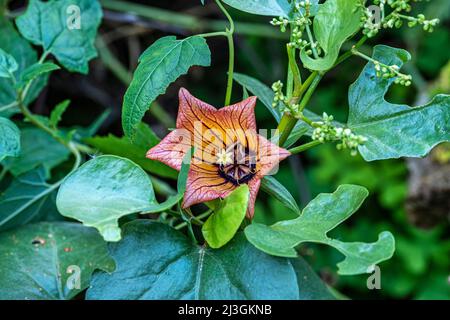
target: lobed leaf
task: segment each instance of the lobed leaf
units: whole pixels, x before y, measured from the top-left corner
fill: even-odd
[[[352,215],[361,205],[369,192],[363,187],[352,185],[342,185],[332,194],[321,194],[311,201],[305,208],[301,216],[292,220],[282,221],[270,226],[254,223],[245,228],[245,234],[250,242],[262,251],[273,255],[287,257],[296,257],[297,253],[294,248],[304,242],[315,242],[329,245],[340,251],[346,258],[338,264],[338,272],[345,275],[367,273],[370,267],[388,259],[394,254],[394,239],[391,233],[387,232],[380,233],[377,243],[364,243],[358,242],[348,243],[329,238],[326,234]]]
[[[385,100],[385,95],[395,79],[384,79],[377,77],[374,65],[369,62],[366,66],[357,80],[349,88],[349,111],[348,126],[356,133],[364,136],[369,140],[359,147],[359,151],[366,161],[404,157],[423,157],[437,144],[444,141],[450,141],[450,96],[441,94],[434,97],[430,102],[423,106],[417,107],[390,103]],[[385,64],[401,66],[411,58],[407,51],[378,44],[374,49],[373,58]]]

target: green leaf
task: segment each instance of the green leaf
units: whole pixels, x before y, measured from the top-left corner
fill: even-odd
[[[37,62],[37,57],[36,53],[28,42],[19,35],[11,23],[5,18],[0,15],[0,48],[12,55],[17,62],[18,68],[14,75],[17,81],[19,80],[21,75],[26,68]],[[0,78],[0,100],[0,110],[2,107],[9,106],[16,101],[16,89],[10,79]],[[45,86],[47,82],[47,75],[44,75],[36,79],[31,86],[24,103],[28,105],[31,102],[36,98]],[[9,116],[19,111],[17,106],[14,106],[4,111],[0,111],[0,117],[1,116]]]
[[[147,151],[157,144],[158,144],[160,140],[152,130],[145,123],[140,123],[137,129],[135,138],[133,142],[127,137],[117,137],[111,134],[105,137],[100,137],[100,136],[84,139],[87,143],[93,146],[103,153],[115,155],[127,158],[133,161],[147,171],[153,174],[168,178],[177,179],[177,171],[158,161],[151,160],[146,158]]]
[[[280,122],[282,115],[279,109],[273,107],[272,104],[274,98],[274,94],[273,90],[258,80],[249,76],[242,74],[234,73],[234,80],[258,97],[258,98],[268,110],[272,115],[278,124]],[[298,121],[296,125],[292,131],[289,137],[283,147],[288,147],[294,144],[301,137],[306,134],[311,136],[312,132],[311,127],[302,121]],[[309,118],[314,121],[319,121],[322,119],[319,116],[307,109],[305,109],[304,114]]]
[[[119,241],[121,237],[118,225],[118,219],[123,216],[145,210],[147,206],[155,201],[155,196],[150,178],[138,165],[127,159],[114,156],[101,156],[87,162],[67,177],[59,189],[57,200],[57,207],[62,215],[71,218],[81,221],[84,225],[97,228],[106,241]]]
[[[46,52],[52,53],[60,63],[63,66],[70,71],[78,72],[86,74],[88,71],[88,62],[97,56],[97,52],[94,44],[98,27],[101,21],[102,15],[101,7],[97,0],[52,0],[45,2],[38,0],[30,0],[28,7],[24,14],[20,16],[16,19],[16,23],[19,30],[23,36],[34,44],[42,46]]]
[[[139,64],[134,74],[133,79],[125,95],[124,99],[122,115],[122,124],[125,134],[129,137],[133,139],[138,125],[151,104],[159,95],[164,93],[167,87],[181,75],[187,73],[190,67],[195,65],[204,66],[210,66],[210,50],[204,38],[197,36],[189,37],[178,41],[175,36],[168,36],[159,39],[148,48],[141,56],[139,60]]]
[[[0,300],[57,300],[72,299],[89,286],[92,271],[99,269],[110,272],[114,271],[114,261],[108,256],[106,245],[94,230],[75,223],[59,222],[60,223],[41,223],[29,225],[0,234],[0,282]],[[76,282],[70,280],[76,280],[79,275],[79,289]]]
[[[52,110],[52,111],[50,115],[49,124],[49,126],[56,129],[58,125],[62,118],[62,116],[70,104],[72,102],[69,100],[65,100],[61,102]]]
[[[232,239],[238,230],[245,217],[249,199],[249,190],[248,186],[244,184],[236,189],[227,197],[222,201],[221,201],[219,206],[203,225],[202,228],[202,233],[209,246],[216,249],[222,247]]]
[[[4,50],[0,49],[0,77],[6,78],[10,78],[12,77],[14,72],[18,69],[18,65],[14,57],[4,51]]]
[[[47,175],[50,170],[68,159],[70,152],[67,148],[58,142],[47,133],[39,129],[30,127],[21,130],[21,150],[19,156],[15,158],[7,158],[2,161],[2,165],[15,176],[20,175],[40,166],[42,166],[46,169]]]
[[[181,233],[166,225],[148,220],[135,220],[123,226],[123,241],[109,244],[110,253],[117,265],[116,271],[112,273],[95,273],[86,296],[89,300],[120,299],[134,300],[185,299],[298,299],[299,295],[296,274],[289,260],[270,256],[256,249],[246,241],[244,235],[240,232],[226,247],[216,250],[194,244]]]
[[[423,157],[436,145],[441,142],[450,140],[450,95],[437,95],[426,105],[418,107],[410,107],[406,105],[393,104],[385,100],[385,95],[395,79],[383,79],[376,77],[376,72],[373,63],[368,63],[355,83],[351,85],[349,92],[349,114],[348,125],[355,133],[365,136],[368,140],[364,145],[359,147],[360,152],[366,161],[404,157]],[[409,60],[410,56],[407,51],[380,45],[374,48],[373,58],[385,64],[402,66],[403,63]]]
[[[316,275],[312,269],[302,257],[300,257],[293,259],[289,259],[296,273],[297,277],[297,281],[299,289],[299,300],[335,300],[334,295],[330,291],[325,283]]]
[[[19,154],[21,146],[20,143],[20,131],[14,123],[6,118],[0,117],[0,161],[7,157],[17,157]]]
[[[10,185],[0,196],[0,231],[23,225],[31,222],[57,220],[61,220],[56,210],[55,200],[54,195],[58,185],[46,183],[46,173],[43,167],[39,167],[14,179]]]
[[[307,55],[305,50],[301,50],[300,57],[305,67],[312,70],[325,71],[332,68],[338,57],[340,49],[343,43],[360,29],[362,12],[360,0],[327,0],[324,4],[320,5],[318,12],[314,19],[313,24],[314,34],[319,45],[324,51],[324,56],[315,59]]]
[[[236,9],[253,14],[258,15],[289,17],[292,11],[292,4],[287,0],[248,0],[244,1],[240,0],[223,0],[223,2],[227,4]]]
[[[352,215],[361,205],[369,192],[363,187],[352,185],[342,185],[332,194],[320,194],[307,205],[299,218],[279,222],[269,227],[261,224],[253,223],[245,229],[245,234],[250,242],[261,250],[272,255],[288,257],[296,257],[297,253],[294,248],[304,242],[315,242],[329,245],[340,251],[346,258],[338,264],[340,274],[347,275],[358,274],[370,272],[370,267],[390,258],[395,250],[394,239],[391,233],[386,231],[379,234],[378,242],[372,243],[366,243],[358,242],[348,243],[327,237],[327,233]]]
[[[59,66],[53,63],[49,62],[44,62],[46,63],[36,63],[26,68],[21,75],[20,83],[19,87],[21,88],[25,87],[26,84],[44,74],[49,73],[55,70],[59,70],[60,68]]]
[[[288,190],[279,182],[275,178],[271,176],[265,176],[261,181],[261,190],[278,200],[287,208],[298,214],[301,212],[295,200]]]

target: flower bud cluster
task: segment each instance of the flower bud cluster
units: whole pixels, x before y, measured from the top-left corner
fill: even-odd
[[[352,156],[356,156],[358,146],[363,144],[368,140],[363,136],[354,134],[351,129],[347,128],[337,127],[333,124],[333,116],[323,113],[323,120],[321,121],[311,123],[315,128],[312,135],[312,139],[320,142],[335,141],[340,141],[336,146],[338,150],[349,149]]]

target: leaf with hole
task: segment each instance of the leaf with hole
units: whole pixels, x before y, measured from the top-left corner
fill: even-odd
[[[307,205],[300,216],[295,219],[278,222],[271,226],[254,223],[245,228],[245,234],[250,242],[258,248],[269,254],[286,257],[297,257],[295,247],[304,242],[322,243],[333,247],[340,251],[346,258],[338,264],[338,273],[345,275],[368,273],[372,266],[392,257],[395,247],[394,239],[391,233],[386,231],[379,234],[378,241],[371,243],[353,242],[349,243],[330,238],[326,234],[352,215],[361,205],[369,192],[363,187],[352,185],[341,185],[333,194],[320,194]]]
[[[110,272],[114,271],[114,261],[108,256],[106,244],[94,230],[76,223],[60,222],[43,222],[36,224],[32,224],[0,234],[0,270],[0,300],[67,300],[75,297],[89,286],[92,272],[98,269]]]

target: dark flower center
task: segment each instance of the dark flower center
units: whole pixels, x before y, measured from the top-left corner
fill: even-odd
[[[243,146],[239,143],[235,143],[227,148],[226,152],[230,154],[230,159],[229,163],[223,164],[217,164],[218,168],[218,172],[221,177],[230,182],[236,186],[242,184],[247,183],[255,176],[256,172],[256,153]]]

